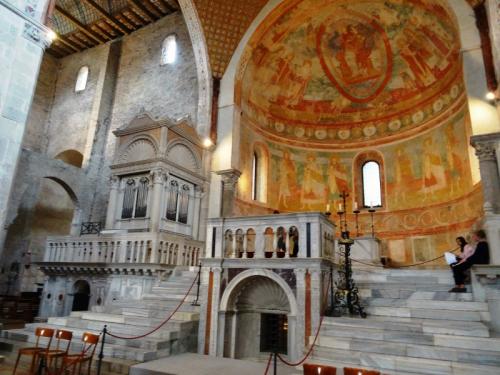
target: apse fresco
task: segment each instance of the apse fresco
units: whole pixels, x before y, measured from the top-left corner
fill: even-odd
[[[453,14],[444,0],[287,0],[276,7],[257,28],[244,49],[236,75],[235,102],[241,107],[240,164],[242,175],[238,183],[237,215],[265,214],[277,209],[281,212],[324,211],[328,203],[335,222],[341,191],[348,191],[347,212],[352,212],[355,201],[362,210],[359,217],[360,235],[371,235],[371,216],[363,206],[361,167],[366,160],[375,160],[381,164],[382,186],[382,204],[374,216],[376,236],[382,240],[382,252],[404,264],[437,255],[453,245],[455,236],[467,232],[482,214],[482,197],[479,185],[473,186],[469,156],[470,123],[459,52],[459,38]],[[261,201],[251,200],[252,156],[257,145],[265,148],[267,197]],[[354,227],[354,215],[349,214],[350,228]]]
[[[240,103],[249,125],[274,140],[300,146],[329,148],[332,144],[347,145],[362,141],[374,144],[392,141],[414,129],[446,116],[447,112],[459,103],[463,92],[458,36],[454,21],[444,1],[438,0],[365,0],[355,1],[333,0],[297,0],[285,2],[268,16],[251,38],[244,53],[237,77],[236,100]]]

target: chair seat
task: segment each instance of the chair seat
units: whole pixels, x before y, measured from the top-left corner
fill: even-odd
[[[51,350],[41,355],[44,355],[49,357],[64,356],[67,352],[65,350],[57,349],[53,349],[55,350]]]
[[[47,348],[26,347],[28,348],[20,348],[18,352],[22,354],[33,354],[38,353],[44,351],[46,351],[46,349]]]

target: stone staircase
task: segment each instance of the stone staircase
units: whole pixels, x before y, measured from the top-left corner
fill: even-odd
[[[95,308],[91,311],[79,312],[72,312],[70,316],[64,317],[50,317],[46,323],[37,323],[27,324],[24,329],[9,330],[2,332],[0,341],[10,344],[16,353],[18,348],[35,342],[34,330],[39,326],[70,330],[75,334],[70,351],[78,352],[81,348],[80,339],[84,331],[100,333],[106,323],[109,332],[126,337],[141,335],[155,328],[168,316],[174,311],[195,279],[197,272],[177,268],[167,280],[152,288],[151,294],[144,294],[142,300],[118,300],[107,306]],[[152,360],[183,352],[195,352],[197,348],[197,339],[199,315],[199,306],[192,306],[196,293],[196,284],[184,303],[168,323],[158,330],[144,338],[134,340],[118,339],[107,335],[104,351],[105,361],[110,369],[111,373],[128,373],[128,367],[133,364]]]
[[[354,269],[355,279],[368,315],[366,319],[356,317],[324,318],[323,325],[312,358],[307,362],[344,367],[354,367],[379,370],[384,374],[432,374],[455,375],[475,374],[500,375],[500,338],[493,337],[488,327],[489,315],[487,304],[473,301],[472,292],[459,294],[447,292],[454,284],[449,270],[410,270]]]

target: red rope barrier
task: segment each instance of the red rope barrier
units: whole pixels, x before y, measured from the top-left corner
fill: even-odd
[[[198,274],[193,281],[189,289],[181,301],[172,313],[162,322],[155,328],[152,330],[144,334],[130,337],[122,336],[111,333],[108,330],[107,334],[114,338],[127,340],[138,339],[143,338],[157,331],[158,330],[168,322],[179,309],[185,301],[187,297],[191,291],[200,274]]]
[[[274,354],[270,353],[269,355],[269,359],[268,359],[266,368],[264,374],[265,375],[267,375],[268,371],[269,370],[272,358],[272,355]]]

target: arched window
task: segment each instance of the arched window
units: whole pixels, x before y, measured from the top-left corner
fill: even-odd
[[[255,144],[251,158],[252,162],[250,173],[252,174],[250,179],[251,183],[251,199],[258,202],[265,203],[267,200],[267,179],[269,159],[269,154],[266,146],[261,143]]]
[[[177,45],[176,36],[174,35],[168,35],[164,40],[162,44],[161,59],[161,65],[169,64],[173,64],[176,60],[177,56]]]
[[[382,206],[381,184],[380,167],[379,163],[373,160],[369,160],[364,163],[362,167],[362,175],[363,197],[363,205],[366,207],[378,207]]]
[[[75,92],[79,92],[85,90],[88,78],[89,70],[88,66],[83,66],[79,69],[75,86]]]
[[[256,152],[253,153],[252,164],[252,199],[254,200],[258,200],[259,195],[258,190],[259,192],[259,160],[258,156]]]

